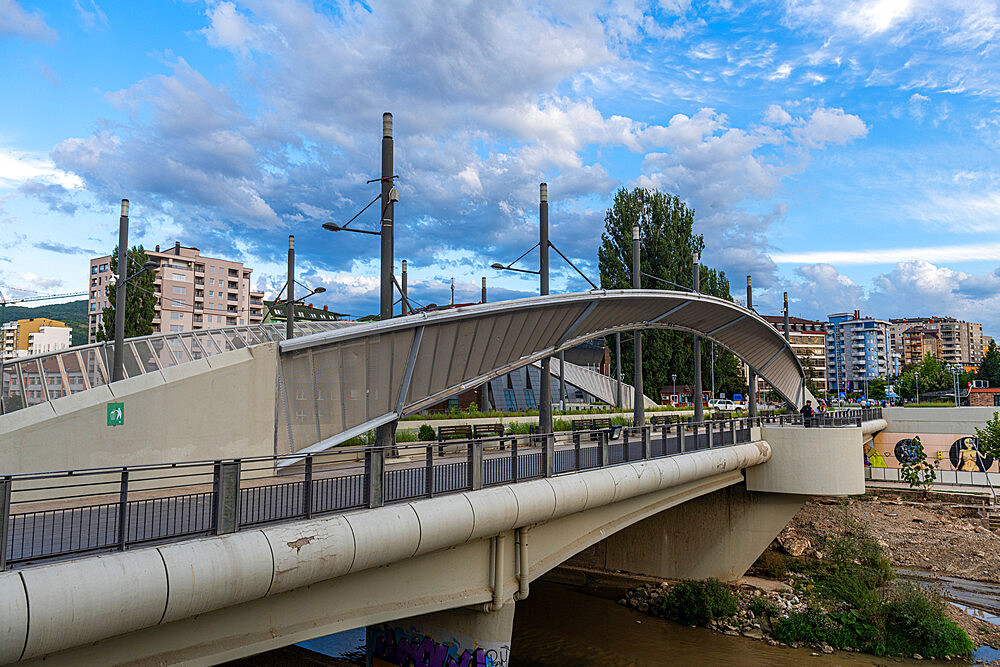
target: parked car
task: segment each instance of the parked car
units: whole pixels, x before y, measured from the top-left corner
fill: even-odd
[[[740,405],[729,399],[713,399],[709,401],[709,407],[717,410],[726,411],[734,411],[740,408]]]

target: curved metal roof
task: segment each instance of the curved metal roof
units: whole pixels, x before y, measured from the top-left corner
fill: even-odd
[[[584,367],[567,361],[565,365],[565,382],[569,385],[580,389],[610,405],[614,405],[616,401],[617,385],[615,378],[588,369]],[[631,410],[633,406],[634,387],[622,381],[622,409]],[[558,378],[563,372],[562,365],[558,357],[553,357],[551,361],[551,373],[553,378]],[[645,407],[654,407],[660,404],[644,395],[643,402]],[[530,363],[536,368],[541,366],[541,360]]]
[[[698,293],[652,290],[598,290],[474,305],[443,311],[406,316],[280,342],[283,403],[289,451],[319,451],[372,428],[420,410],[505,373],[594,338],[620,331],[657,328],[694,332],[727,348],[762,376],[786,401],[799,408],[810,398],[801,365],[783,336],[756,313],[726,300]]]

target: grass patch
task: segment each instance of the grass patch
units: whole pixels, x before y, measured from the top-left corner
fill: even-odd
[[[700,581],[691,580],[679,582],[671,587],[662,602],[658,611],[660,615],[686,625],[704,625],[713,620],[735,616],[738,611],[738,600],[730,589],[716,579],[707,579]]]
[[[950,402],[929,402],[913,403],[904,405],[903,407],[922,408],[954,407],[954,401]]]

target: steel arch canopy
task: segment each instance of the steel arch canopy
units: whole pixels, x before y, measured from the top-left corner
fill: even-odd
[[[732,351],[759,374],[788,402],[799,409],[810,398],[802,366],[781,334],[753,311],[717,297],[687,292],[652,290],[596,290],[589,292],[552,295],[476,305],[396,318],[279,342],[288,451],[320,451],[378,425],[415,412],[489,380],[590,339],[633,329],[672,329],[700,335]]]

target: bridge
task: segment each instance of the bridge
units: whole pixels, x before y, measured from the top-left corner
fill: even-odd
[[[261,342],[50,400],[0,417],[0,487],[5,569],[0,575],[0,662],[61,664],[145,662],[211,664],[352,628],[369,627],[369,650],[386,664],[430,664],[451,654],[454,664],[482,664],[506,654],[516,602],[530,595],[530,582],[587,548],[599,546],[604,567],[669,577],[740,577],[808,496],[863,493],[862,437],[885,426],[878,410],[839,415],[807,426],[793,416],[629,426],[618,433],[605,430],[469,439],[438,452],[437,443],[397,443],[391,448],[352,445],[351,438],[591,338],[631,329],[666,328],[697,333],[734,351],[796,408],[808,398],[803,371],[784,339],[756,314],[724,300],[691,293],[627,290],[538,297],[321,331],[292,340]],[[124,407],[124,425],[104,426],[110,401]],[[62,463],[54,473],[33,473],[39,460]]]

